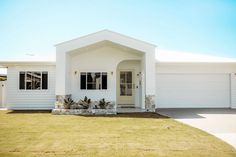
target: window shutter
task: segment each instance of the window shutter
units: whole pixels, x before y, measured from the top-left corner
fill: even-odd
[[[19,75],[19,89],[21,90],[25,89],[25,72],[20,72]]]
[[[48,72],[42,72],[42,89],[48,89]]]

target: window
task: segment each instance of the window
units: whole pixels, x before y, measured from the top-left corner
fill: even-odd
[[[42,90],[48,89],[48,72],[42,71],[44,72],[36,72],[28,71],[26,72],[20,72],[19,75],[19,89],[22,90],[39,90],[44,89]]]
[[[80,75],[80,89],[95,90],[107,89],[107,72],[81,72]]]

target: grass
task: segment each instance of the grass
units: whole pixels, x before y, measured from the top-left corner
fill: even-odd
[[[122,114],[111,116],[84,116],[52,115],[47,112],[32,112],[0,111],[0,156],[20,156],[24,157],[31,156],[58,156],[62,157],[67,156],[76,156],[85,157],[89,156],[118,157],[126,156],[133,157],[145,156],[152,157],[162,156],[165,157],[236,157],[236,150],[222,141],[202,131],[177,122],[172,119],[153,113],[144,113]]]

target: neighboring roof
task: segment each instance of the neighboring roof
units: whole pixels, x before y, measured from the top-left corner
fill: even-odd
[[[143,52],[147,52],[153,50],[154,53],[156,46],[156,45],[149,43],[121,34],[108,30],[104,30],[84,36],[67,41],[57,44],[55,46],[65,52],[71,51],[77,49],[91,45],[99,42],[106,41],[110,41],[116,44],[117,44],[129,47]]]
[[[156,61],[159,62],[170,62],[177,63],[181,62],[188,63],[188,62],[199,63],[203,62],[208,63],[226,63],[224,62],[231,63],[236,63],[236,58],[229,58],[214,56],[207,55],[201,54],[199,54],[188,52],[173,51],[169,50],[157,49],[156,56]]]

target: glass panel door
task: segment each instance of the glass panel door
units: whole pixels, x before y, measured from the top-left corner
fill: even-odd
[[[120,72],[120,96],[132,96],[132,72],[130,71],[124,71]]]

